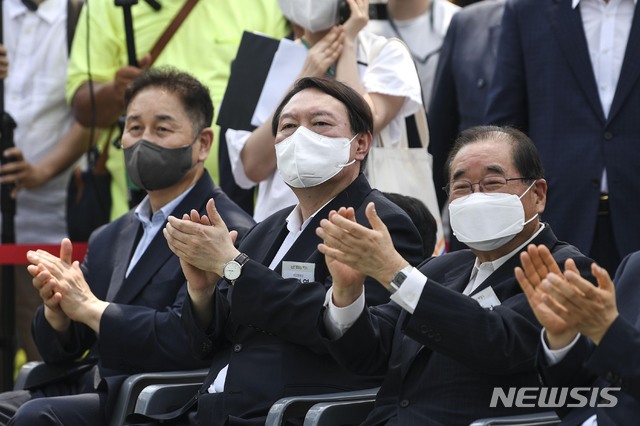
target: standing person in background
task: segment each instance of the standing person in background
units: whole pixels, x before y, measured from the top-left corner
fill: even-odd
[[[373,128],[374,144],[378,144],[383,131],[385,136],[385,146],[393,146],[398,144],[406,130],[405,117],[415,113],[421,106],[420,84],[409,54],[399,43],[387,44],[387,39],[363,30],[368,22],[368,0],[348,0],[349,17],[341,24],[338,10],[338,2],[333,0],[278,0],[284,15],[304,29],[304,34],[298,41],[310,49],[299,77],[318,77],[327,76],[350,86],[363,96],[373,113]],[[276,171],[276,154],[270,120],[266,120],[253,132],[229,130],[226,134],[230,160],[236,182],[245,189],[259,184],[254,216],[258,222],[284,207],[298,202],[295,195]]]
[[[446,194],[441,189],[447,183],[444,174],[444,166],[448,154],[458,134],[463,130],[483,123],[487,96],[495,65],[500,27],[505,0],[485,0],[464,8],[454,15],[442,45],[434,81],[432,95],[428,109],[429,113],[430,140],[429,149],[433,156],[434,181],[440,207],[445,208]]]
[[[129,83],[154,61],[154,65],[170,65],[187,69],[210,89],[214,105],[218,107],[223,96],[229,75],[229,69],[241,39],[243,31],[255,31],[277,38],[285,37],[289,31],[286,21],[281,13],[276,0],[215,0],[199,1],[157,58],[151,58],[148,53],[183,5],[183,1],[163,1],[161,9],[155,12],[147,2],[140,2],[132,7],[134,33],[139,67],[128,65],[122,9],[114,5],[113,0],[92,0],[89,7],[85,7],[78,23],[76,38],[71,54],[67,84],[67,98],[72,105],[75,117],[82,123],[89,124],[93,121],[91,85],[95,96],[95,122],[98,127],[113,128],[123,111],[124,90]],[[127,211],[128,186],[122,150],[110,145],[107,166],[112,178],[112,220]],[[218,181],[218,130],[214,127],[215,134],[214,145],[206,164],[214,181]],[[105,131],[105,137],[111,132]],[[111,143],[103,139],[102,143]]]
[[[433,157],[433,178],[439,205],[442,210],[445,233],[448,237],[448,250],[453,251],[466,247],[450,232],[448,224],[449,220],[446,205],[447,197],[442,189],[447,182],[443,166],[456,138],[461,131],[483,123],[487,97],[490,83],[494,72],[502,15],[504,7],[504,0],[486,0],[463,8],[452,19],[441,49],[429,109],[430,139],[429,150]]]
[[[640,14],[636,0],[508,0],[505,7],[495,72],[490,89],[485,119],[487,123],[512,125],[527,133],[536,143],[546,171],[549,184],[549,206],[544,217],[553,226],[561,240],[570,241],[613,275],[622,257],[640,248],[640,228],[636,200],[640,192],[640,176],[638,172],[638,136],[640,132],[640,60]]]
[[[0,77],[4,80],[5,110],[17,124],[14,135],[15,148],[9,148],[0,154],[13,161],[0,168],[0,183],[14,185],[12,196],[16,201],[17,212],[14,219],[16,243],[57,244],[67,235],[66,210],[67,187],[74,163],[86,152],[90,132],[75,122],[65,99],[65,86],[68,58],[68,47],[71,41],[68,37],[67,0],[33,0],[34,11],[19,0],[4,0],[2,4],[4,36],[4,45],[0,45]],[[41,299],[31,286],[31,278],[24,267],[15,267],[16,320],[19,343],[26,353],[27,360],[41,360],[31,336],[31,319]]]
[[[422,88],[422,95],[425,108],[429,106],[433,88],[436,69],[442,43],[452,18],[460,8],[445,0],[388,0],[386,6],[386,19],[372,19],[366,27],[367,31],[387,37],[397,37],[406,43],[411,53],[419,74]]]

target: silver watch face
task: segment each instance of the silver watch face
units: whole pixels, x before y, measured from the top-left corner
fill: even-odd
[[[235,280],[240,277],[242,267],[238,262],[234,261],[231,261],[224,265],[223,273],[225,279],[231,280]]]

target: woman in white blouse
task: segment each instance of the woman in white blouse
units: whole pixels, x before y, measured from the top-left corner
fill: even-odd
[[[297,78],[313,76],[326,76],[348,84],[362,95],[372,110],[374,121],[374,144],[379,143],[381,130],[384,130],[384,146],[392,146],[399,143],[405,132],[405,118],[417,112],[422,104],[420,83],[410,52],[400,43],[388,43],[386,38],[361,31],[368,23],[368,0],[345,0],[350,12],[349,17],[340,25],[340,9],[336,0],[279,0],[283,13],[289,20],[302,28],[303,34],[296,41],[308,47],[307,57]],[[270,116],[252,132],[230,129],[225,134],[235,182],[244,189],[259,185],[253,219],[260,221],[282,208],[297,203],[295,196],[276,171],[276,158]]]

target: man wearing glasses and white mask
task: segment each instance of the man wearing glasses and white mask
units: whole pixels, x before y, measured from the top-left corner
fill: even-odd
[[[377,216],[373,203],[366,210],[372,230],[357,224],[351,209],[341,209],[322,222],[317,231],[324,242],[319,248],[325,255],[334,283],[327,295],[327,309],[321,329],[328,336],[327,347],[340,363],[358,374],[387,369],[385,380],[377,396],[377,403],[364,425],[383,424],[393,419],[399,424],[431,424],[466,425],[479,418],[549,410],[543,407],[520,408],[491,404],[495,387],[504,389],[539,386],[535,358],[541,328],[530,308],[514,276],[514,268],[519,265],[518,255],[530,243],[546,245],[559,264],[572,257],[584,275],[588,275],[590,261],[574,247],[557,240],[549,226],[539,219],[545,208],[547,186],[536,148],[527,136],[515,129],[488,126],[468,129],[459,136],[447,162],[449,182],[446,188],[449,197],[452,228],[458,238],[472,248],[430,258],[414,269],[393,249],[384,224]],[[373,277],[389,291],[393,303],[365,309],[362,279],[365,275]]]

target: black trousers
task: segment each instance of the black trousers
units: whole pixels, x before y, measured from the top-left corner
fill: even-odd
[[[106,391],[96,391],[93,385],[95,373],[92,369],[73,380],[57,382],[32,391],[24,390],[4,392],[0,394],[0,425],[20,426],[61,425],[59,426],[79,425],[108,426],[105,410],[107,397]]]

